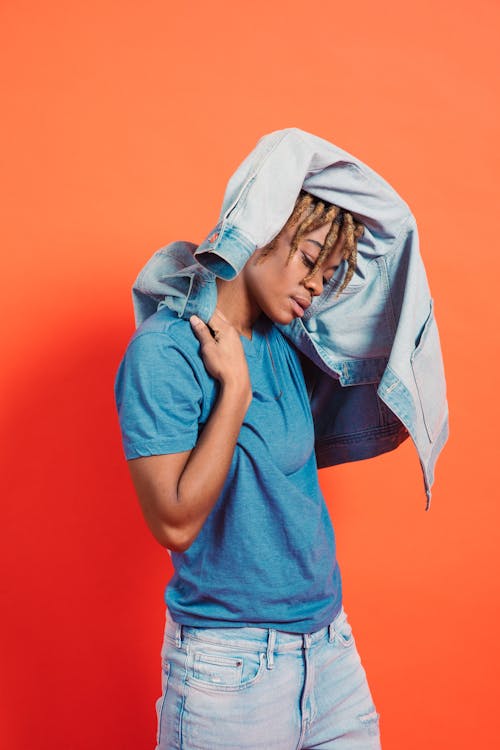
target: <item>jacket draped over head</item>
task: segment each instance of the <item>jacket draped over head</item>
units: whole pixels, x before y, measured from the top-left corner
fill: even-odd
[[[315,427],[317,464],[321,467],[372,457],[395,448],[410,435],[420,458],[426,496],[426,509],[429,509],[436,460],[448,437],[448,410],[443,362],[433,303],[419,247],[417,224],[410,208],[382,177],[354,156],[322,138],[294,127],[264,135],[228,181],[218,222],[199,246],[189,242],[174,242],[158,250],[142,270],[133,287],[133,301],[137,325],[165,304],[186,320],[195,313],[207,323],[215,310],[217,299],[216,277],[231,279],[237,275],[255,250],[270,243],[288,220],[301,189],[350,212],[366,229],[358,241],[357,269],[346,288],[336,297],[348,264],[344,261],[319,297],[315,298],[303,317],[278,327],[300,351]]]

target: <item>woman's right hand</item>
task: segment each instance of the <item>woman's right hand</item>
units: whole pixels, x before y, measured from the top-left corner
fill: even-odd
[[[130,470],[146,521],[156,539],[168,549],[178,552],[185,552],[196,538],[206,519],[220,496],[230,468],[241,427],[252,398],[251,382],[243,346],[237,331],[217,309],[208,324],[217,334],[213,337],[208,326],[197,315],[190,318],[192,328],[201,345],[201,355],[207,371],[221,383],[220,392],[194,448],[177,453],[143,456],[129,460]]]
[[[201,355],[207,372],[224,386],[241,390],[247,397],[249,406],[252,396],[251,383],[246,359],[242,343],[238,332],[229,322],[217,307],[209,322],[210,328],[196,315],[191,316],[190,321],[193,330],[201,345]],[[210,331],[210,329],[214,332],[214,337]]]

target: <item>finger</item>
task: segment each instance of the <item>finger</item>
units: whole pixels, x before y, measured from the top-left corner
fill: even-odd
[[[212,336],[207,325],[196,315],[192,315],[189,320],[193,330],[198,339],[201,343],[205,343],[212,340]]]

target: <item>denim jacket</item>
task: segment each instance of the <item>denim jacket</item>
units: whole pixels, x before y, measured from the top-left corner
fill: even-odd
[[[325,140],[295,127],[264,135],[228,181],[218,222],[199,246],[189,242],[175,242],[159,249],[141,271],[133,287],[133,303],[137,325],[165,304],[186,320],[194,313],[208,323],[217,303],[216,277],[232,279],[239,273],[254,250],[268,244],[288,220],[301,189],[349,211],[366,228],[358,243],[357,269],[339,297],[335,297],[347,267],[345,260],[319,296],[315,298],[303,317],[278,327],[300,352],[314,420],[318,468],[375,456],[393,449],[410,435],[420,460],[426,496],[426,511],[430,508],[435,462],[448,437],[448,411],[444,370],[433,302],[419,248],[418,229],[410,208],[383,178],[354,156]]]

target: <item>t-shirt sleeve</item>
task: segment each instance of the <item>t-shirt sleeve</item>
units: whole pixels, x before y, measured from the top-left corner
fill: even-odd
[[[143,456],[180,452],[192,449],[196,445],[203,398],[203,391],[189,360],[166,333],[151,332],[136,337],[130,343],[118,369],[115,384],[115,396],[126,459]]]

